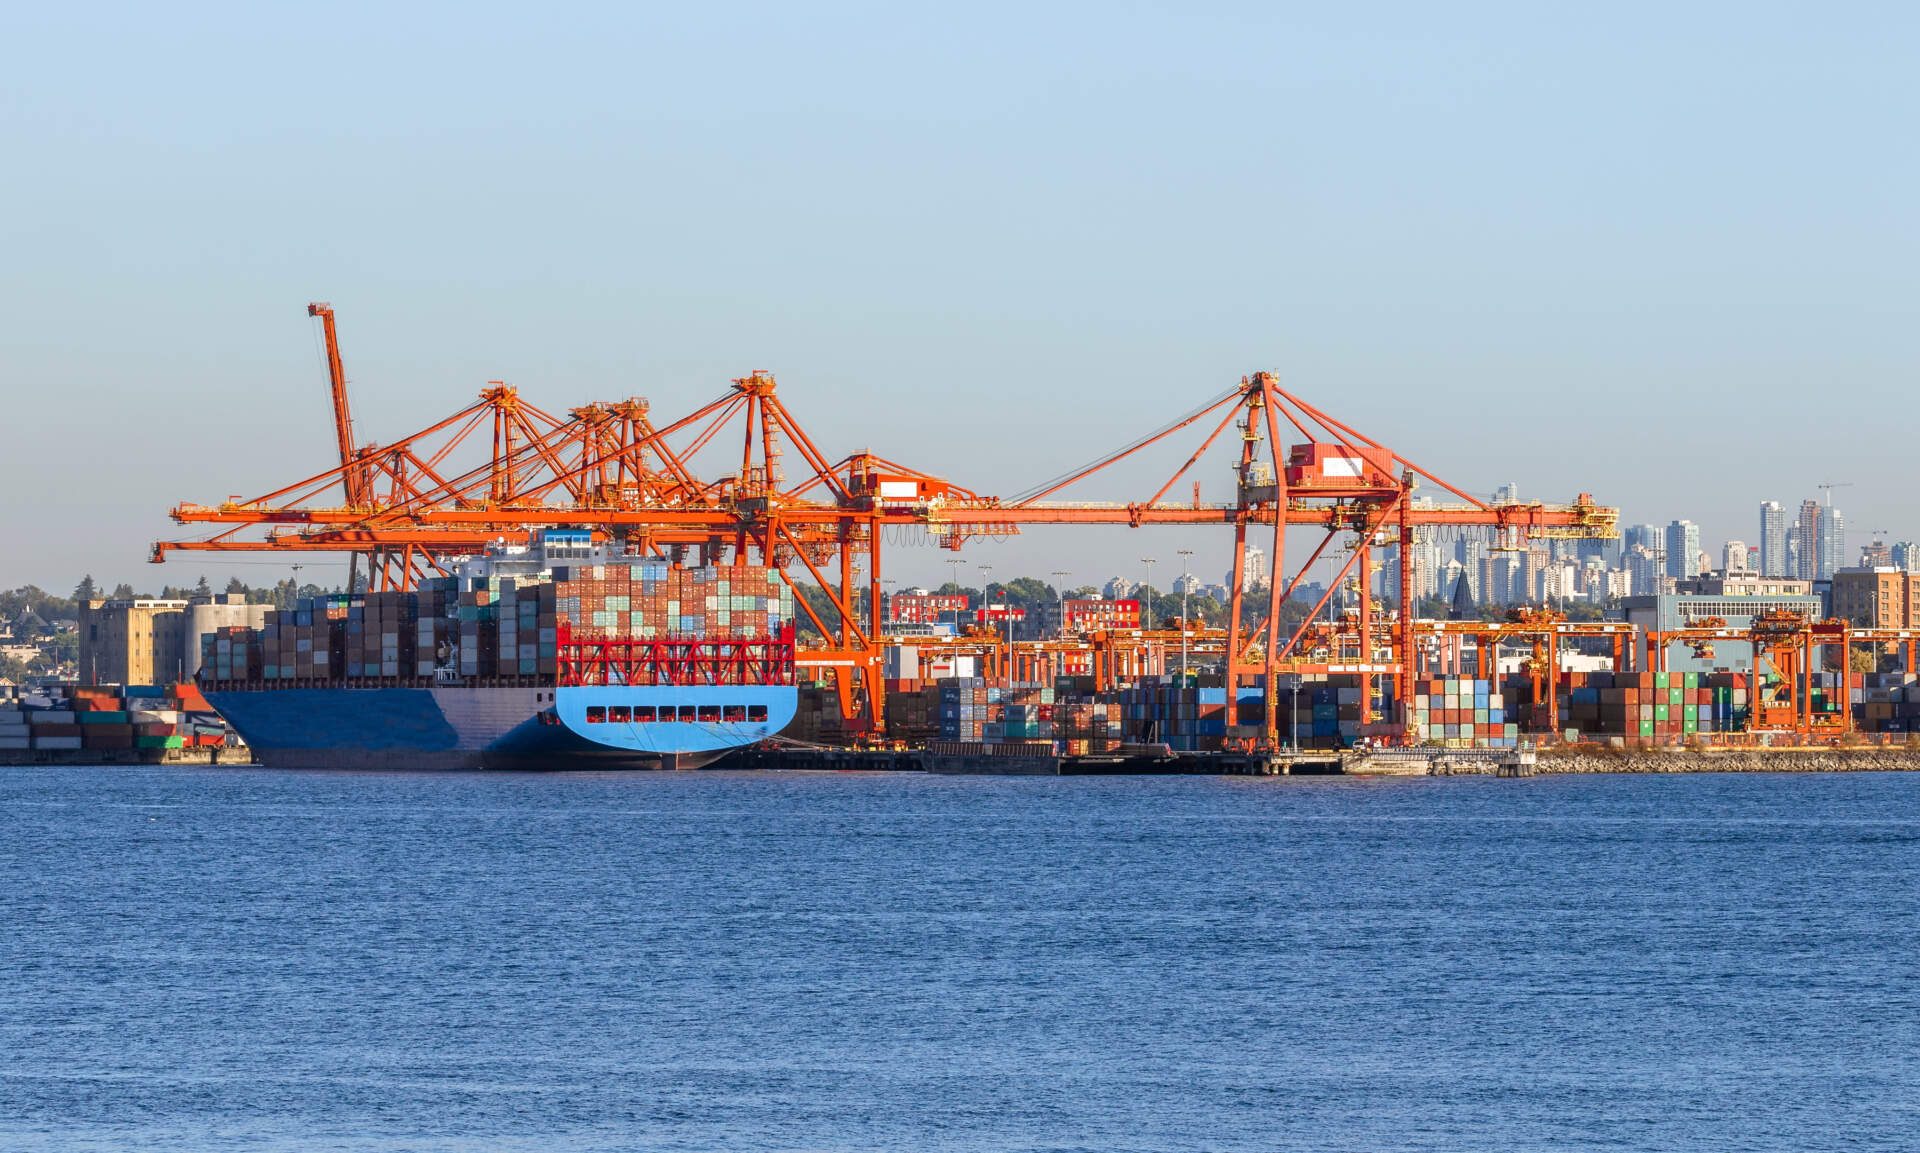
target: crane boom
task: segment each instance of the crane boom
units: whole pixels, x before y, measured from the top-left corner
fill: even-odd
[[[342,484],[346,503],[352,507],[364,507],[366,503],[365,478],[361,470],[355,467],[355,451],[345,377],[339,350],[334,310],[330,304],[316,302],[309,305],[309,316],[319,316],[323,326],[337,438],[342,468]]]

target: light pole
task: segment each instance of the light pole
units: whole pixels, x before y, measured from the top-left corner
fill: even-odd
[[[898,581],[894,578],[883,578],[881,582],[885,589],[884,598],[885,602],[882,613],[883,623],[893,620],[893,607],[892,603],[893,595],[892,588]]]
[[[1186,679],[1188,671],[1188,638],[1190,618],[1189,614],[1191,579],[1189,558],[1194,554],[1191,549],[1181,549],[1176,551],[1182,558],[1182,631],[1181,674],[1183,685]]]
[[[990,625],[990,610],[991,601],[988,587],[989,583],[988,576],[994,567],[991,563],[978,566],[982,576],[982,593],[983,599],[982,612],[986,622]]]
[[[1066,622],[1064,612],[1064,594],[1066,590],[1064,579],[1057,584],[1057,593],[1059,613],[1058,634],[1064,635]],[[1072,575],[1069,570],[1054,570],[1049,574],[1058,578],[1065,578]]]
[[[957,580],[960,568],[965,563],[963,559],[957,558],[950,558],[945,562],[953,569],[951,581],[956,590],[964,590]],[[954,629],[956,636],[960,633],[959,624],[960,609],[956,608],[954,612]],[[960,591],[956,594],[964,597],[964,591]]]
[[[1146,574],[1146,581],[1142,603],[1142,617],[1141,628],[1151,628],[1152,604],[1151,569],[1158,559],[1152,557],[1139,558],[1145,566]]]

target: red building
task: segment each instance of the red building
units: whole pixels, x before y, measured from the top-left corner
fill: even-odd
[[[1064,631],[1091,631],[1125,629],[1136,629],[1140,627],[1140,602],[1134,599],[1070,598],[1061,603]]]
[[[886,619],[892,623],[934,624],[953,621],[956,614],[965,614],[969,607],[969,598],[963,595],[911,594],[895,594],[886,598]]]

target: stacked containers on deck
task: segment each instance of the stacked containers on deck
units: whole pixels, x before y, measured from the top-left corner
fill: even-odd
[[[211,670],[210,675],[218,680],[233,681],[258,680],[264,675],[265,653],[262,631],[240,626],[226,626],[201,636],[202,668]]]
[[[305,598],[290,612],[270,612],[263,629],[228,628],[203,638],[203,675],[214,682],[429,681],[445,666],[468,678],[536,678],[557,674],[559,630],[564,624],[580,639],[764,640],[779,637],[792,618],[792,595],[777,571],[759,566],[674,567],[664,560],[629,559],[616,564],[555,568],[553,581],[541,576],[428,579],[417,593],[382,592]]]
[[[411,674],[419,678],[433,678],[438,665],[455,655],[458,619],[459,593],[456,578],[434,578],[423,582],[415,598],[413,631],[414,637],[413,647],[414,659]]]
[[[269,611],[265,626],[255,632],[262,651],[261,678],[271,682],[330,680],[344,673],[347,652],[346,619],[354,598],[335,595],[299,599],[292,611]],[[202,675],[216,681],[235,680],[216,666]],[[203,671],[213,662],[203,661]]]
[[[630,637],[642,639],[751,640],[777,636],[793,614],[792,592],[775,569],[750,565],[675,567],[664,560],[631,558],[614,564],[555,568],[554,576],[558,589],[558,613],[576,635],[588,637]]]
[[[352,598],[347,607],[344,629],[347,678],[400,678],[404,667],[407,676],[412,676],[418,663],[416,654],[418,601],[413,593],[379,592]]]

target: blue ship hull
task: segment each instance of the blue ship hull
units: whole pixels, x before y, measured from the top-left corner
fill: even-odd
[[[569,688],[307,688],[206,692],[208,700],[250,745],[258,761],[271,767],[342,769],[499,769],[540,770],[698,768],[737,748],[776,735],[794,719],[798,691],[792,686],[743,686],[604,686]]]

